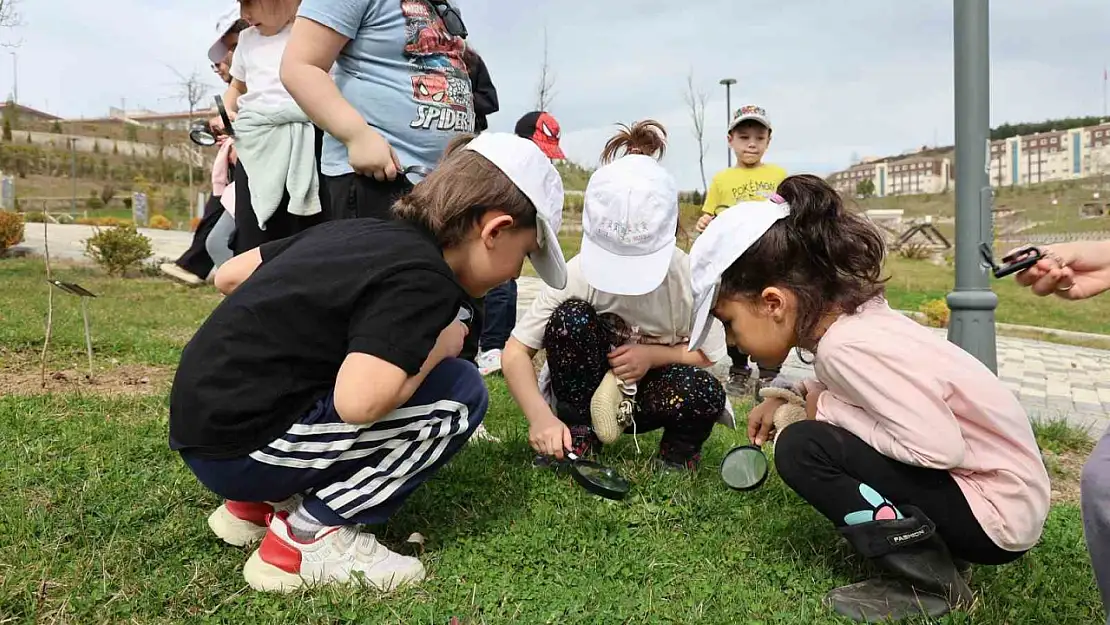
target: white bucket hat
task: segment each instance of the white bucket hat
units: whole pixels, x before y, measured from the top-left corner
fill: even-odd
[[[674,252],[678,222],[678,190],[674,179],[654,158],[644,155],[627,155],[600,168],[591,176],[585,192],[583,214],[583,236],[580,255],[581,270],[590,286],[605,293],[634,296],[648,293],[659,287],[667,275]]]
[[[514,134],[485,132],[474,138],[465,148],[480,154],[497,166],[532,203],[537,211],[537,235],[540,249],[529,256],[531,263],[543,281],[556,289],[565,289],[567,278],[566,262],[559,243],[558,234],[562,224],[564,193],[561,177],[549,159],[535,143]]]

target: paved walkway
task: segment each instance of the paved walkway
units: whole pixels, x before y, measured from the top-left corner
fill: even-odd
[[[1017,394],[1031,415],[1051,419],[1065,418],[1077,425],[1098,433],[1110,426],[1110,350],[1076,347],[1020,338],[998,337],[999,375],[1003,382]],[[82,262],[87,260],[84,255],[84,241],[94,230],[91,226],[51,224],[49,228],[51,258]],[[143,233],[151,238],[156,258],[175,259],[187,248],[191,240],[191,232],[142,229]],[[44,248],[42,224],[27,224],[25,242],[19,247],[32,254],[41,254]],[[519,310],[525,310],[542,284],[537,278],[523,277],[519,281]],[[812,368],[802,363],[792,354],[783,371],[792,376],[812,375]],[[719,363],[715,371],[724,376],[727,372],[727,363]]]
[[[1110,351],[1057,344],[1033,340],[1000,336],[997,340],[998,348],[999,376],[1005,385],[1016,393],[1031,416],[1051,420],[1066,418],[1073,424],[1098,434],[1110,427]],[[518,280],[518,310],[523,314],[542,285],[538,278],[523,277]],[[791,377],[813,376],[812,366],[802,363],[793,352],[782,370]],[[727,375],[727,359],[713,369],[721,377]],[[935,329],[938,334],[945,336],[945,330]]]

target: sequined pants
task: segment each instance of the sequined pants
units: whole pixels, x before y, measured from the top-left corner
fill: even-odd
[[[613,348],[628,342],[630,333],[627,322],[612,314],[599,315],[589,303],[573,298],[559,305],[550,318],[545,332],[544,341],[555,396],[561,407],[559,417],[570,426],[590,424],[589,402],[609,367],[607,355]],[[670,448],[687,453],[697,453],[708,438],[724,407],[725,393],[720,383],[709,371],[692,366],[672,364],[650,370],[639,382],[636,397],[635,432],[664,429],[661,448]]]

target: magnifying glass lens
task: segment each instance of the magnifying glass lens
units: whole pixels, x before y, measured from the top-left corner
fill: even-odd
[[[763,483],[767,476],[769,468],[767,458],[758,448],[748,446],[737,448],[729,452],[721,463],[721,475],[723,480],[729,487],[739,490],[748,490],[756,488]]]

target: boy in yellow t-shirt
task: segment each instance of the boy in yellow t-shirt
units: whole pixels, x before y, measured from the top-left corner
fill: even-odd
[[[752,105],[746,105],[737,110],[729,125],[728,142],[736,156],[737,164],[716,174],[707,192],[702,215],[696,226],[698,232],[703,231],[718,213],[740,202],[762,200],[774,193],[787,174],[783,168],[762,162],[769,145],[772,133],[772,126],[764,108]],[[726,389],[732,395],[742,395],[748,392],[758,393],[760,387],[774,379],[779,373],[777,368],[760,367],[758,380],[752,378],[748,355],[730,345],[729,354],[732,361]]]

